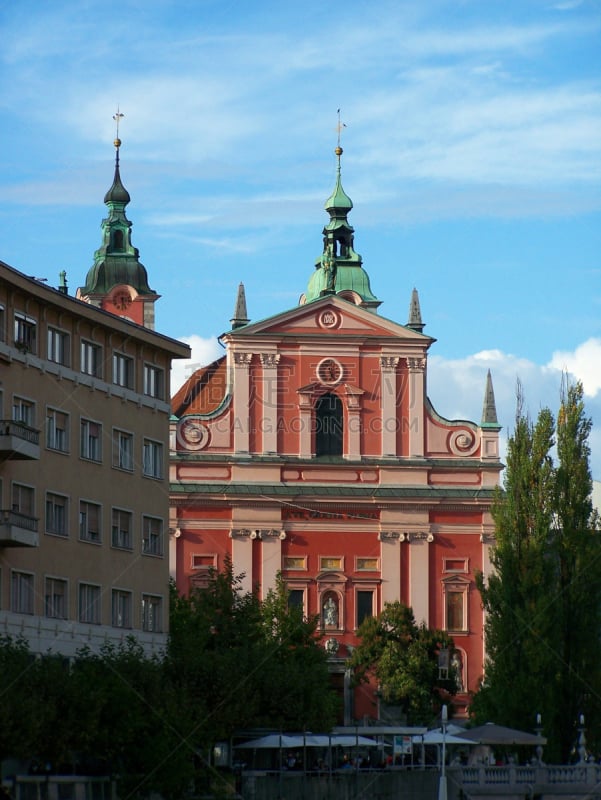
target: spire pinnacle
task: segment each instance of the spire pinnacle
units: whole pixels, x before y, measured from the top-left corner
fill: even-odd
[[[406,326],[421,333],[425,325],[422,320],[418,291],[413,287],[409,309],[409,318]]]
[[[495,399],[490,368],[487,373],[485,393],[483,407],[481,425],[491,427],[499,427],[497,416]]]
[[[341,174],[341,156],[343,152],[340,142],[340,134],[345,125],[340,122],[340,110],[338,110],[337,145],[334,151],[336,156],[336,180],[334,190],[324,204],[330,218],[323,230],[323,253],[315,260],[315,270],[309,281],[306,293],[301,296],[301,304],[313,301],[326,295],[340,295],[345,299],[371,311],[375,311],[381,302],[371,291],[368,275],[363,268],[361,256],[354,250],[354,230],[348,219],[348,213],[353,209],[353,203],[342,187]]]
[[[248,324],[249,320],[247,310],[244,285],[241,281],[238,288],[234,314],[230,321],[233,329],[241,327]]]

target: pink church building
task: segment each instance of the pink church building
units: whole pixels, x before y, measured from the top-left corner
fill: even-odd
[[[386,602],[400,600],[411,606],[417,621],[448,631],[454,639],[463,690],[455,699],[455,713],[465,713],[469,690],[475,690],[484,668],[483,614],[474,575],[490,571],[489,552],[494,530],[490,509],[500,472],[498,424],[490,375],[483,377],[484,406],[481,423],[446,419],[434,409],[427,395],[428,350],[435,340],[424,333],[417,291],[412,292],[406,324],[382,317],[360,255],[354,250],[354,231],[347,218],[353,204],[342,188],[340,165],[342,149],[337,147],[337,182],[325,205],[329,218],[323,230],[323,249],[298,306],[254,323],[248,319],[244,289],[240,287],[230,330],[221,335],[225,356],[195,372],[172,398],[170,477],[170,559],[178,589],[183,592],[205,584],[209,568],[221,569],[228,555],[248,590],[257,586],[264,595],[281,573],[290,592],[290,602],[300,605],[307,615],[319,615],[333,681],[344,697],[344,724],[380,715],[375,687],[352,688],[346,664],[364,617],[378,614]]]

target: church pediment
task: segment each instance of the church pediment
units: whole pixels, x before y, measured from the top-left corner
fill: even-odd
[[[326,334],[343,337],[360,336],[401,339],[425,349],[436,340],[410,328],[387,319],[336,296],[328,296],[314,302],[306,304],[257,322],[246,325],[223,334],[222,339],[235,341],[246,340],[251,338],[296,336],[309,338]]]

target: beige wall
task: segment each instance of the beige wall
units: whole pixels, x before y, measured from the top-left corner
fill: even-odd
[[[4,511],[0,528],[0,631],[26,634],[35,650],[50,649],[70,655],[83,645],[109,640],[118,641],[131,632],[140,632],[140,640],[148,651],[159,650],[165,645],[168,617],[168,455],[169,373],[171,357],[186,357],[187,347],[55,292],[0,265],[0,388],[1,396],[0,419],[11,420],[15,396],[33,403],[33,427],[39,431],[39,458],[21,460],[6,451],[0,454],[0,508]],[[34,516],[38,518],[38,543],[35,547],[11,546],[6,514],[13,510],[13,484],[33,487],[35,496]],[[81,582],[100,586],[100,618],[98,624],[81,623],[78,603]],[[11,589],[15,572],[34,575],[33,614],[17,613]],[[101,508],[100,542],[80,540],[80,501],[98,504]],[[48,615],[45,601],[48,577],[66,581],[66,620]],[[66,499],[66,526],[59,536],[48,531],[46,508],[48,491]],[[114,546],[111,533],[113,507],[131,512],[131,539],[125,548]],[[97,423],[101,449],[100,461],[82,457],[81,440],[82,419]],[[25,313],[36,325],[36,344],[31,350],[15,343],[14,313]],[[67,439],[63,451],[48,447],[48,411],[63,413]],[[162,543],[156,554],[143,551],[143,517],[154,517],[162,527]],[[114,351],[131,358],[132,378],[131,389],[113,384],[112,364]],[[82,339],[100,347],[100,376],[85,375],[80,355]],[[67,351],[59,363],[48,359],[48,329],[57,329],[67,336]],[[115,461],[115,428],[131,437],[131,463],[122,470]],[[153,441],[162,467],[160,478],[144,475],[143,456],[145,441]],[[162,606],[150,629],[142,634],[142,595],[158,597]],[[113,613],[112,599],[115,588],[129,594],[129,619],[121,626]],[[160,398],[145,393],[144,364],[157,368],[162,376]]]

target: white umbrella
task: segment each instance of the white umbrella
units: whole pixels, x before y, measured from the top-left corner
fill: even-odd
[[[420,744],[442,744],[443,740],[447,744],[454,744],[473,745],[476,743],[472,740],[466,739],[449,732],[443,733],[441,729],[434,729],[436,730],[431,730],[422,735],[416,735],[412,736],[412,742]]]
[[[304,741],[302,736],[294,736],[282,734],[270,734],[263,737],[236,745],[237,748],[256,749],[290,748],[290,749],[302,747]]]

